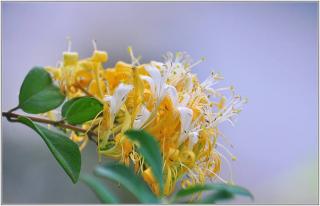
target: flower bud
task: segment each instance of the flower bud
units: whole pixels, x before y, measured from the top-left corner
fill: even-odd
[[[102,62],[100,63],[105,62],[108,60],[108,56],[107,52],[95,50],[92,56],[92,60],[96,62]]]
[[[64,66],[68,66],[75,65],[77,62],[79,58],[79,57],[78,53],[74,52],[64,52],[63,54],[63,58]]]

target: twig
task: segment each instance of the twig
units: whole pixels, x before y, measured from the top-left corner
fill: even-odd
[[[97,141],[91,136],[98,136],[92,131],[88,131],[82,128],[77,127],[69,124],[66,124],[62,121],[55,121],[47,119],[39,118],[40,117],[25,116],[10,112],[11,110],[7,111],[9,112],[2,112],[2,116],[6,117],[8,120],[9,121],[13,122],[17,122],[17,118],[21,117],[25,117],[30,119],[33,121],[41,123],[50,124],[59,127],[67,129],[71,129],[71,130],[80,132],[89,134],[88,135],[90,140],[94,142],[97,146]],[[14,111],[13,109],[12,111]],[[14,118],[16,119],[13,119]]]
[[[90,93],[80,85],[78,84],[74,84],[75,87],[79,89],[88,96],[94,97],[95,96]]]
[[[20,108],[19,105],[9,110],[8,113],[12,113],[14,111],[18,110]]]

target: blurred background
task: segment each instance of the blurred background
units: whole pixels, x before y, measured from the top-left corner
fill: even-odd
[[[222,130],[235,147],[231,150],[238,158],[232,165],[236,183],[251,190],[255,197],[255,204],[318,204],[318,104],[317,100],[318,92],[318,35],[317,31],[318,4],[310,2],[301,3],[295,2],[250,2],[207,2],[197,3],[141,2],[131,3],[101,2],[91,3],[79,2],[41,3],[3,2],[2,10],[2,110],[6,111],[18,104],[18,95],[20,86],[27,72],[35,65],[55,65],[67,48],[66,37],[72,37],[72,50],[79,52],[81,57],[86,57],[92,54],[92,39],[97,39],[98,49],[108,51],[110,59],[105,66],[111,67],[118,60],[122,59],[128,61],[127,47],[131,45],[137,55],[142,55],[144,61],[161,60],[161,55],[168,51],[186,51],[196,60],[205,57],[206,61],[192,70],[203,81],[212,69],[219,71],[225,76],[225,80],[221,85],[234,85],[238,93],[249,98],[249,102],[245,107],[234,128],[227,124],[221,126]],[[99,203],[94,195],[83,183],[73,184],[49,152],[45,144],[36,133],[23,125],[9,123],[2,117],[2,203]],[[98,161],[94,145],[90,143],[82,155],[82,173],[90,173]],[[135,202],[134,198],[113,183],[106,182],[126,203]],[[238,198],[231,203],[253,203],[248,200]],[[221,175],[228,177],[227,172]]]

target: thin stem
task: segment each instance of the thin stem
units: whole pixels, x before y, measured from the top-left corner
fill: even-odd
[[[8,113],[12,113],[14,111],[18,110],[20,108],[19,105],[9,110]]]
[[[25,116],[10,112],[2,112],[2,116],[6,117],[8,120],[9,121],[13,122],[17,122],[17,118],[22,117],[24,117],[28,118],[33,121],[41,123],[50,124],[59,127],[67,129],[71,129],[71,130],[80,132],[85,133],[87,132],[89,139],[97,144],[97,141],[91,136],[98,136],[92,131],[88,131],[82,128],[77,127],[69,124],[66,124],[62,121],[55,121],[47,119],[39,118],[40,117]],[[16,119],[13,119],[14,118]]]
[[[88,91],[78,84],[74,84],[75,87],[79,89],[88,96],[89,96],[93,97],[94,96],[90,93]]]

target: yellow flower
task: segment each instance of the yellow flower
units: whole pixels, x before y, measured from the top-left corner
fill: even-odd
[[[216,88],[216,84],[224,78],[218,73],[212,72],[206,80],[201,82],[191,70],[204,59],[193,64],[188,55],[180,52],[175,55],[167,53],[163,62],[152,62],[144,64],[139,64],[140,59],[135,57],[131,48],[128,48],[132,63],[126,63],[122,61],[117,62],[114,67],[104,69],[102,64],[108,60],[108,53],[97,50],[94,43],[95,49],[91,57],[79,61],[77,52],[65,52],[63,62],[58,68],[48,67],[46,71],[50,72],[68,98],[90,95],[100,100],[104,105],[103,114],[83,126],[88,129],[93,128],[98,134],[98,153],[103,156],[115,158],[127,165],[133,164],[136,172],[140,172],[154,193],[159,195],[159,186],[152,173],[151,168],[145,167],[143,159],[135,150],[134,146],[126,137],[124,133],[128,128],[143,129],[154,136],[159,143],[164,161],[163,169],[164,181],[164,195],[170,195],[174,190],[176,183],[180,180],[183,187],[191,184],[203,183],[208,180],[227,181],[219,175],[221,168],[221,164],[229,164],[228,157],[222,154],[228,155],[234,161],[234,156],[224,145],[229,144],[226,139],[218,128],[221,123],[226,122],[233,124],[233,120],[239,113],[246,100],[235,94],[233,87]],[[81,149],[85,146],[88,139],[86,135],[80,135],[70,133],[71,140],[81,143]]]

